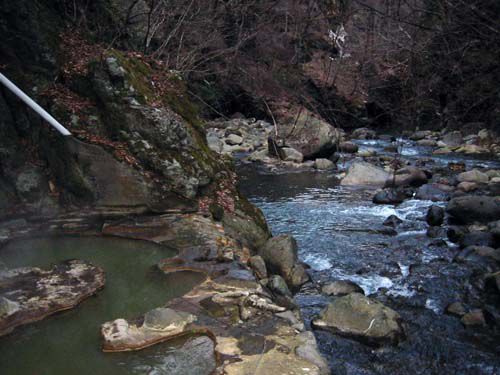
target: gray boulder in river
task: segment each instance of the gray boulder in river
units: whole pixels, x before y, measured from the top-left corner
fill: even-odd
[[[279,235],[268,240],[259,252],[265,262],[269,272],[282,276],[285,280],[291,289],[296,289],[309,280],[309,277],[303,266],[298,261],[298,257],[297,253],[298,249],[296,241],[291,235]]]
[[[338,130],[326,122],[320,119],[307,111],[303,111],[296,121],[286,124],[280,125],[279,138],[285,140],[286,145],[302,153],[305,159],[309,159],[321,157],[328,157],[335,152],[337,144],[340,138],[340,134]]]
[[[342,185],[362,185],[377,186],[381,187],[385,186],[386,182],[389,178],[390,174],[383,169],[366,162],[357,162],[352,164],[349,168],[346,176],[341,182]]]
[[[446,210],[449,215],[459,222],[463,223],[484,222],[490,222],[500,219],[500,197],[480,196],[462,196],[451,199]]]
[[[338,298],[332,302],[313,320],[312,325],[316,328],[331,331],[339,335],[353,338],[371,345],[395,344],[401,340],[404,336],[404,332],[401,323],[401,318],[398,313],[379,302],[358,293],[353,293],[346,296]]]

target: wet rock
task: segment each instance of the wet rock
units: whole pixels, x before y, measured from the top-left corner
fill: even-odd
[[[457,185],[457,189],[464,192],[471,192],[477,190],[479,187],[477,183],[473,182],[469,182],[463,181],[465,182],[461,182]]]
[[[226,138],[225,142],[230,145],[241,145],[243,142],[243,138],[239,135],[235,134],[231,134]]]
[[[474,221],[483,222],[488,222],[498,220],[500,219],[500,197],[478,196],[463,196],[461,197],[453,198],[449,203],[446,210],[449,215],[459,222],[466,223],[473,223]]]
[[[108,352],[114,352],[139,350],[165,340],[176,337],[185,331],[186,327],[197,319],[194,315],[188,313],[167,308],[157,308],[145,314],[143,323],[130,322],[124,319],[117,319],[111,322],[104,323],[101,327],[101,335],[103,339],[103,351]]]
[[[330,170],[335,168],[335,164],[331,161],[327,159],[319,158],[315,160],[314,165],[315,169],[320,170]]]
[[[463,315],[461,320],[464,325],[468,327],[479,326],[484,326],[486,325],[486,321],[482,310],[477,309],[467,313]]]
[[[432,205],[428,210],[426,217],[426,219],[427,223],[431,226],[439,226],[443,224],[445,212],[443,208],[435,205]]]
[[[457,176],[457,180],[460,182],[484,183],[488,183],[489,179],[488,175],[476,169],[473,169],[473,170],[461,173]]]
[[[252,256],[249,260],[249,264],[251,268],[252,268],[256,275],[258,279],[263,279],[267,278],[268,274],[267,273],[267,269],[264,261],[262,257],[258,255],[254,255],[256,256]]]
[[[396,170],[395,175],[390,177],[387,182],[385,186],[411,186],[418,187],[427,183],[428,177],[426,173],[422,170],[418,168],[409,166]]]
[[[334,127],[307,111],[303,110],[298,118],[294,118],[290,123],[282,124],[280,130],[284,134],[288,134],[286,141],[286,145],[301,152],[306,159],[310,159],[320,157],[329,157],[335,150],[340,134]]]
[[[398,204],[402,203],[405,199],[410,198],[412,194],[407,191],[403,189],[385,188],[375,194],[372,200],[374,204]]]
[[[363,185],[376,186],[383,187],[390,176],[389,173],[382,169],[366,162],[357,162],[352,164],[348,170],[346,177],[341,181],[341,185]]]
[[[339,280],[324,285],[321,290],[323,294],[331,296],[344,296],[353,293],[359,293],[364,295],[364,290],[354,282],[347,280]]]
[[[339,146],[339,151],[345,153],[353,153],[351,154],[358,152],[359,146],[352,142],[341,142]]]
[[[455,258],[460,261],[464,261],[472,259],[477,256],[482,257],[486,257],[498,262],[500,262],[500,249],[496,249],[486,246],[468,246],[461,251]]]
[[[4,296],[0,300],[0,336],[8,333],[18,326],[34,322],[60,311],[73,308],[85,299],[94,294],[103,287],[105,282],[104,271],[100,268],[81,260],[71,260],[55,266],[50,270],[42,270],[38,268],[21,268],[4,271],[0,273],[0,296]]]
[[[283,156],[283,160],[288,161],[290,161],[298,163],[302,163],[304,158],[301,152],[298,151],[292,148],[286,147],[285,147],[281,149],[281,151]]]
[[[460,246],[464,248],[471,246],[488,246],[492,247],[496,246],[496,242],[492,234],[488,232],[478,231],[474,231],[467,233],[461,238],[459,242]]]
[[[450,193],[454,190],[452,186],[434,183],[433,183],[431,184],[425,184],[418,188],[417,193],[416,191],[415,199],[437,201],[447,201],[450,197]]]
[[[259,253],[264,260],[269,271],[283,277],[291,289],[296,289],[309,280],[309,278],[303,266],[299,263],[297,254],[298,250],[297,244],[294,238],[289,235],[281,235],[269,239],[260,250]]]
[[[457,131],[453,132],[451,132],[444,135],[442,139],[442,142],[446,144],[448,146],[458,146],[464,143],[463,138],[461,133]]]
[[[450,226],[447,231],[447,235],[451,242],[457,243],[461,241],[467,232],[468,232],[466,228],[459,226]]]
[[[456,316],[461,317],[465,315],[466,314],[466,310],[463,304],[459,302],[454,302],[452,303],[446,307],[446,310],[445,310],[447,314]]]
[[[387,226],[395,228],[396,227],[404,221],[395,215],[390,215],[383,223],[384,226]]]
[[[379,302],[358,293],[354,293],[336,299],[327,306],[312,322],[313,326],[318,329],[328,330],[339,335],[353,338],[371,345],[396,344],[405,336],[401,324],[401,318],[398,313]]]

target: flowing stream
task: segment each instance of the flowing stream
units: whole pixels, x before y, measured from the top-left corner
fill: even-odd
[[[465,329],[457,318],[444,314],[445,306],[457,300],[461,302],[470,286],[468,281],[473,271],[469,267],[452,261],[458,250],[444,237],[432,239],[426,236],[427,225],[423,217],[431,204],[445,205],[428,201],[409,199],[399,206],[372,204],[373,190],[351,188],[340,186],[333,172],[310,172],[270,174],[252,165],[239,164],[240,188],[252,202],[262,209],[274,234],[292,233],[299,243],[299,258],[311,267],[310,273],[315,283],[304,288],[297,297],[307,324],[327,303],[329,299],[321,295],[314,284],[341,279],[352,280],[362,287],[367,295],[371,295],[397,311],[406,323],[407,339],[397,347],[374,349],[352,340],[323,332],[316,332],[322,352],[328,359],[335,374],[500,374],[500,339],[487,329]],[[442,156],[431,159],[438,165],[461,161],[470,166],[499,167],[498,161],[475,159],[458,156]],[[381,224],[390,215],[396,215],[404,221],[397,229],[397,235],[386,235]],[[418,148],[407,141],[403,153],[404,157],[413,160],[423,156],[429,157],[428,149]],[[360,146],[374,148],[381,153],[386,144],[382,141],[359,141]]]

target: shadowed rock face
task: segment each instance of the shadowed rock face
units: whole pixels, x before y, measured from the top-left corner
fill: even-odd
[[[72,308],[88,297],[94,294],[103,287],[105,282],[104,271],[100,268],[84,261],[76,260],[71,260],[54,267],[50,270],[42,270],[38,268],[19,268],[0,273],[0,335],[11,332],[15,327],[37,321],[57,312]]]

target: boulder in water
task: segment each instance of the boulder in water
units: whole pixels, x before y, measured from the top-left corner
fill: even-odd
[[[426,217],[426,219],[427,223],[431,226],[439,226],[443,224],[444,218],[444,209],[441,207],[434,205],[432,205],[428,210]]]
[[[350,337],[372,345],[395,344],[399,342],[404,336],[404,332],[401,323],[401,318],[398,313],[379,302],[358,293],[354,293],[336,299],[327,306],[312,322],[313,327],[320,329],[331,331],[342,336]]]
[[[446,209],[447,213],[453,217],[457,221],[465,224],[472,223],[476,221],[481,222],[488,222],[498,220],[500,220],[500,197],[480,196],[462,196],[451,199]]]
[[[341,185],[351,186],[356,185],[378,186],[381,187],[385,186],[386,183],[390,176],[388,172],[367,162],[354,162],[349,168],[347,174],[343,180],[341,181]]]
[[[464,143],[462,135],[459,131],[455,131],[446,134],[443,136],[442,141],[445,145],[450,146],[458,146]]]
[[[364,295],[364,290],[360,286],[353,282],[348,280],[338,280],[333,282],[325,284],[321,289],[322,293],[331,296],[344,296],[353,293],[359,293]]]
[[[281,150],[283,158],[283,160],[287,161],[291,161],[297,163],[302,163],[302,162],[304,158],[301,152],[298,151],[292,148],[287,147],[283,147]]]
[[[411,186],[418,187],[423,185],[427,183],[428,177],[426,173],[422,170],[418,168],[409,166],[396,170],[395,175],[388,179],[386,186]]]
[[[416,199],[425,200],[430,200],[434,202],[439,201],[447,201],[450,197],[450,193],[455,189],[451,186],[437,183],[431,184],[425,184],[418,188],[415,197]]]
[[[303,110],[298,118],[287,124],[283,124],[280,128],[280,135],[284,138],[286,145],[301,152],[306,159],[310,159],[320,157],[329,157],[335,150],[341,134],[331,125],[316,116],[307,110]]]
[[[457,176],[457,180],[460,182],[484,183],[488,183],[489,179],[488,175],[476,169],[474,169],[469,171],[461,173]]]
[[[298,261],[298,257],[297,255],[298,249],[296,241],[291,235],[280,235],[269,239],[260,250],[259,254],[264,260],[268,269],[272,273],[277,274],[283,277],[291,289],[297,289],[303,284],[309,280],[307,273],[302,265]]]

